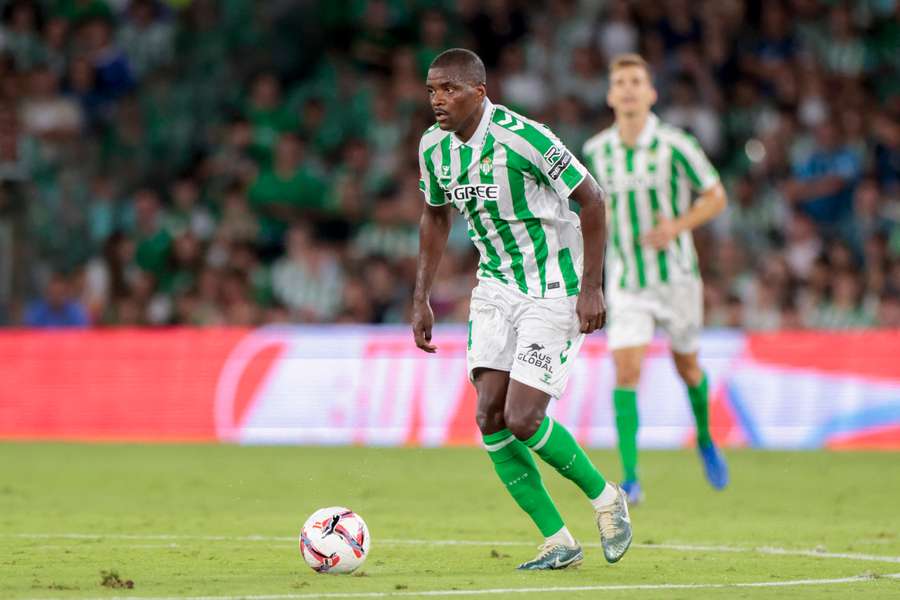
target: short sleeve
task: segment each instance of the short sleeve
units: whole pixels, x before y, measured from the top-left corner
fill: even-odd
[[[709,189],[720,181],[718,172],[708,159],[696,139],[692,135],[685,133],[680,133],[673,137],[672,144],[674,158],[679,162],[686,172],[694,191],[700,193]]]
[[[433,160],[432,156],[438,145],[438,143],[426,148],[423,139],[420,143],[418,155],[420,172],[419,187],[423,193],[427,204],[434,206],[442,206],[447,204],[447,198],[435,174]]]
[[[600,180],[599,174],[603,166],[601,157],[598,152],[596,146],[589,142],[584,145],[582,149],[582,157],[587,170],[596,180]]]
[[[567,199],[584,179],[587,175],[587,169],[567,147],[548,129],[544,127],[538,128],[534,129],[547,140],[540,147],[534,146],[535,162],[546,177],[559,196]]]

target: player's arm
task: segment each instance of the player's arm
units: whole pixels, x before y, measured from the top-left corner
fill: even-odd
[[[426,203],[420,221],[419,247],[413,303],[412,324],[415,342],[420,349],[430,353],[436,352],[437,347],[431,343],[434,318],[430,303],[430,293],[437,270],[448,240],[451,224],[449,205],[436,206]]]
[[[666,248],[682,231],[690,231],[708,222],[724,210],[727,203],[727,197],[716,170],[702,151],[696,139],[689,135],[681,133],[674,135],[672,141],[673,153],[680,169],[685,173],[693,190],[699,194],[689,210],[676,219],[660,219],[656,226],[642,237],[642,242],[660,250]]]
[[[416,345],[425,352],[434,353],[438,348],[431,343],[434,318],[430,303],[430,293],[439,264],[447,243],[451,227],[450,206],[443,190],[435,174],[430,153],[426,150],[424,137],[419,146],[418,156],[421,178],[418,186],[423,193],[425,202],[420,222],[419,243],[415,288],[413,297],[412,328]]]
[[[661,218],[655,227],[643,236],[644,243],[652,246],[656,249],[665,249],[681,232],[692,230],[706,223],[714,218],[724,210],[727,204],[727,198],[724,188],[721,183],[717,182],[701,194],[686,213],[676,219],[672,220]]]
[[[581,289],[577,300],[576,309],[580,322],[580,330],[584,333],[590,333],[605,326],[606,310],[602,289],[603,266],[606,243],[606,223],[605,194],[592,176],[587,175],[569,197],[579,204],[584,251],[584,262]]]

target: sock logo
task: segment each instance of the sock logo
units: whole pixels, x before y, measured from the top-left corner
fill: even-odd
[[[505,483],[508,488],[513,486],[521,482],[526,479],[529,475],[530,474],[526,472],[511,481]]]

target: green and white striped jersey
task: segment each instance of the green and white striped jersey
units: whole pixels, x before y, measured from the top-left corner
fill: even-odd
[[[477,278],[495,280],[514,287],[524,294],[535,297],[560,297],[579,293],[583,262],[583,248],[579,217],[569,207],[568,196],[588,176],[586,169],[545,126],[485,99],[484,116],[471,139],[465,144],[453,133],[443,131],[435,124],[423,134],[419,145],[420,187],[428,204],[439,207],[451,202],[467,219],[469,236],[481,254]]]
[[[600,132],[585,143],[583,152],[587,166],[609,195],[608,208],[609,250],[607,254],[607,286],[616,285],[621,288],[636,289],[689,278],[699,278],[696,252],[690,231],[683,232],[663,251],[641,243],[641,236],[653,228],[661,217],[675,219],[690,208],[693,192],[703,192],[718,182],[720,178],[693,136],[677,128],[662,123],[651,113],[633,148],[622,143],[615,126]]]

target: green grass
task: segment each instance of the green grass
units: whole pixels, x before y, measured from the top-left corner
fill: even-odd
[[[0,598],[66,598],[275,595],[452,590],[651,584],[719,584],[869,576],[860,582],[796,587],[586,591],[565,593],[566,598],[845,598],[900,597],[900,580],[877,576],[900,572],[900,562],[767,554],[752,549],[763,546],[900,557],[900,456],[887,453],[822,453],[729,452],[733,484],[721,494],[708,489],[692,452],[644,452],[641,457],[648,502],[632,511],[636,545],[618,565],[606,565],[598,547],[587,547],[585,564],[578,570],[546,573],[516,573],[515,564],[534,555],[540,539],[496,480],[488,460],[479,449],[407,449],[29,444],[0,444]],[[335,504],[351,506],[368,521],[374,544],[360,576],[319,576],[307,568],[298,554],[296,536],[300,525],[314,509]],[[575,487],[545,467],[545,480],[575,536],[585,542],[597,542],[590,507]],[[505,545],[403,545],[389,540],[471,540],[512,542]],[[748,549],[737,552],[661,549],[658,544],[721,545]],[[134,589],[102,587],[101,572],[115,572],[121,581],[133,580]],[[602,470],[617,472],[613,452],[591,454]],[[542,594],[504,594],[478,597],[538,597]]]

